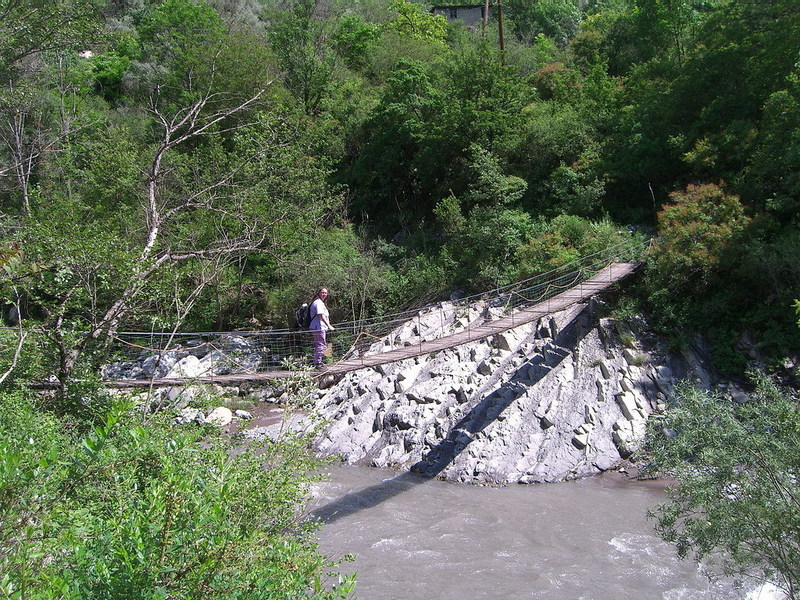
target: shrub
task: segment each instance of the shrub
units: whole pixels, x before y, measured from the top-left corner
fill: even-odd
[[[797,491],[797,476],[800,471],[800,415],[797,399],[759,376],[756,392],[743,402],[737,402],[698,390],[686,384],[679,388],[677,401],[662,420],[651,422],[646,440],[647,456],[661,475],[675,478],[679,484],[669,491],[671,502],[660,506],[653,515],[657,519],[656,528],[663,539],[676,545],[680,557],[691,555],[707,564],[716,562],[725,573],[775,581],[793,598],[797,598],[800,582],[800,501]]]
[[[673,192],[670,196],[671,204],[664,207],[658,215],[659,241],[654,250],[648,274],[653,289],[671,289],[675,298],[686,298],[705,293],[714,285],[723,265],[731,262],[731,253],[739,236],[746,226],[748,221],[738,197],[726,193],[718,184],[689,185],[685,191]]]
[[[329,564],[317,551],[299,511],[317,465],[307,451],[304,438],[266,443],[232,452],[229,442],[194,427],[175,430],[163,419],[143,427],[131,421],[128,405],[117,402],[88,436],[69,436],[57,418],[37,413],[37,407],[27,398],[6,395],[0,398],[0,407],[8,417],[0,428],[0,590],[9,598],[126,599],[198,598],[239,599],[344,597],[352,588],[350,581],[336,592],[324,590],[319,581]]]
[[[606,219],[594,222],[572,215],[561,215],[549,221],[539,221],[536,225],[536,231],[517,251],[518,264],[516,278],[523,279],[564,266],[583,257],[589,256],[615,246],[628,248],[632,260],[641,253],[642,239],[638,236],[632,236],[625,230]]]

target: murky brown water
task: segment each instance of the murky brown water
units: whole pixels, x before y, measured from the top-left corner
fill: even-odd
[[[337,466],[330,470],[330,481],[319,486],[312,508],[313,514],[325,523],[318,535],[321,548],[327,555],[357,554],[356,562],[343,565],[342,571],[358,573],[357,597],[363,600],[433,600],[524,599],[570,600],[731,600],[747,597],[746,591],[736,589],[730,580],[712,583],[691,562],[678,560],[672,547],[658,540],[645,513],[665,498],[662,484],[637,482],[615,475],[558,484],[490,488],[422,479],[417,476],[361,467]]]
[[[587,600],[774,600],[777,595],[753,593],[752,588],[738,589],[730,579],[710,581],[693,562],[678,560],[673,547],[660,541],[646,512],[665,500],[664,482],[631,480],[617,473],[565,483],[492,488],[430,480],[407,473],[337,464],[329,469],[329,481],[317,486],[309,511],[323,523],[318,535],[321,551],[334,558],[346,554],[356,554],[355,562],[343,564],[340,572],[358,574],[357,597],[362,600],[497,600],[514,599]],[[261,405],[246,428],[281,426],[284,411],[276,405]]]

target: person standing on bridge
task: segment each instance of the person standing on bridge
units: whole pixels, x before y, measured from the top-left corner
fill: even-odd
[[[309,310],[309,314],[311,318],[309,327],[312,332],[314,345],[313,360],[315,367],[319,369],[323,367],[323,356],[327,347],[326,332],[335,329],[330,323],[329,318],[329,313],[325,302],[328,296],[328,289],[322,286],[315,295]]]

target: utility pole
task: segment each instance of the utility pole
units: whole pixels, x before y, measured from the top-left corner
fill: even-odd
[[[484,34],[489,22],[490,0],[485,0],[485,4],[483,14],[483,20],[482,25]]]

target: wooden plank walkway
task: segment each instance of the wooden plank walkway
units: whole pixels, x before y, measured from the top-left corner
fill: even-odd
[[[355,359],[344,360],[328,365],[318,375],[337,375],[364,368],[369,368],[439,351],[477,340],[529,323],[565,309],[577,303],[583,302],[633,273],[641,263],[612,263],[587,280],[532,306],[518,310],[506,316],[471,327],[460,332],[432,340],[418,343]],[[193,378],[189,381],[184,379],[122,380],[105,381],[104,385],[115,388],[160,387],[185,385],[189,382],[228,385],[246,382],[266,381],[291,377],[296,373],[286,370],[272,370],[260,373],[246,373]]]

